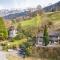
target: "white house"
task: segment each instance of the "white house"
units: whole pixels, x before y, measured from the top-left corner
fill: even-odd
[[[8,37],[11,38],[12,38],[16,37],[17,33],[17,29],[13,26],[12,25],[9,29],[8,33]]]

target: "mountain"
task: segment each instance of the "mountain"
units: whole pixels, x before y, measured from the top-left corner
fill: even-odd
[[[27,16],[27,15],[26,11],[18,13],[17,13],[6,15],[8,16],[4,16],[5,19],[14,19],[18,17],[20,17]]]
[[[28,16],[30,12],[28,11],[30,10],[32,12],[37,11],[37,8],[28,8],[30,9],[21,10],[16,10],[18,9],[14,10],[1,10],[0,12],[0,16],[2,16],[6,19],[14,19],[20,17],[20,18],[23,17],[21,18]],[[51,5],[44,8],[42,9],[46,12],[51,12],[56,11],[60,11],[60,1],[56,3]],[[40,7],[39,8],[40,10]]]
[[[51,12],[56,11],[60,11],[60,1],[56,3],[46,7],[44,9],[45,12]]]
[[[10,14],[20,13],[21,11],[22,10],[15,9],[13,10],[4,9],[0,10],[0,16],[3,16],[1,17],[9,15]]]
[[[12,13],[14,12],[14,11],[7,15],[3,16],[5,19],[15,19],[20,17],[21,18],[25,18],[25,17],[29,18],[29,15],[30,13],[35,11],[37,9],[33,8],[28,8],[30,9],[25,9],[19,12]]]

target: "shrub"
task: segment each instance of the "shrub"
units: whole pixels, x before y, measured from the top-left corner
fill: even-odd
[[[34,47],[28,42],[24,42],[21,46],[20,44],[20,48],[23,47],[25,54],[25,56],[30,56],[32,51],[32,47]]]

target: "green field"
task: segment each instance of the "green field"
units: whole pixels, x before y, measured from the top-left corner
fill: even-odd
[[[39,16],[34,17],[31,19],[24,21],[20,22],[22,27],[23,27],[26,28],[24,27],[34,26],[34,27],[39,25],[41,22],[41,16],[37,15]]]

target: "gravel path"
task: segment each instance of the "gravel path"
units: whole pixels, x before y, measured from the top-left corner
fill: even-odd
[[[6,53],[2,51],[0,51],[0,60],[8,60],[6,56]]]

